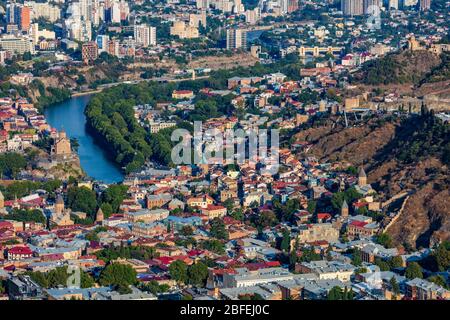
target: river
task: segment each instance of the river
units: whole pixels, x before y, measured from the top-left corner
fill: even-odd
[[[77,138],[79,145],[78,150],[81,166],[88,176],[100,181],[108,183],[122,182],[124,177],[122,172],[102,146],[96,143],[93,136],[86,130],[86,119],[84,113],[85,108],[91,96],[87,95],[74,97],[66,101],[47,108],[44,113],[48,123],[58,130],[64,129],[70,138]]]

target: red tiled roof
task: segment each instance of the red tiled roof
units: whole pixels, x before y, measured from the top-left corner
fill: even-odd
[[[321,220],[324,219],[330,219],[331,217],[332,216],[328,213],[318,213],[317,215],[317,219]]]
[[[364,227],[367,223],[368,222],[358,221],[353,221],[349,224],[357,227]]]
[[[18,246],[8,249],[8,253],[14,254],[31,255],[33,252],[29,247],[25,246]]]

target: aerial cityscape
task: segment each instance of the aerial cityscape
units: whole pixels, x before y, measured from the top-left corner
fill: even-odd
[[[340,300],[450,300],[450,0],[1,0],[0,9],[0,305],[8,300],[151,300],[206,301]],[[195,315],[204,311],[193,307],[179,313]]]

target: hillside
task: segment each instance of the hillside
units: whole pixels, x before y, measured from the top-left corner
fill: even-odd
[[[412,51],[406,51],[406,50],[400,53],[389,54],[380,59],[372,60],[365,63],[360,71],[354,75],[354,81],[368,85],[409,84],[418,84],[433,70],[439,66],[442,62],[440,57],[426,50]]]
[[[434,116],[432,112],[424,111],[424,115],[407,117],[385,117],[366,119],[363,124],[346,128],[339,124],[333,128],[329,125],[319,128],[311,128],[298,133],[295,138],[300,141],[308,141],[312,143],[312,147],[308,150],[307,155],[314,155],[323,161],[340,162],[348,162],[355,166],[364,166],[368,175],[368,180],[377,191],[382,200],[386,200],[403,191],[412,191],[402,214],[388,231],[396,244],[407,243],[413,247],[427,246],[436,240],[450,239],[450,195],[449,191],[450,177],[448,170],[450,163],[450,130],[448,124],[444,124]]]

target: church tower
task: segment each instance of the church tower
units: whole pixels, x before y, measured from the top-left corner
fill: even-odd
[[[96,222],[102,222],[104,219],[104,214],[101,208],[99,208],[96,214]]]
[[[345,183],[343,179],[341,179],[339,183],[339,191],[341,192],[345,191]]]
[[[55,142],[53,148],[53,153],[57,155],[70,155],[71,153],[71,144],[69,138],[68,139],[66,133],[63,129],[58,133],[58,137],[55,140]]]
[[[2,192],[0,190],[0,210],[3,210],[4,208],[4,196]]]
[[[55,212],[58,216],[59,215],[63,213],[65,208],[64,207],[64,201],[61,195],[58,195],[58,196],[56,200],[55,207]]]
[[[363,167],[361,167],[359,171],[358,178],[358,186],[362,187],[363,186],[367,185],[367,177]]]
[[[349,212],[349,208],[347,203],[345,199],[344,200],[341,207],[341,217],[345,218],[348,217]]]

